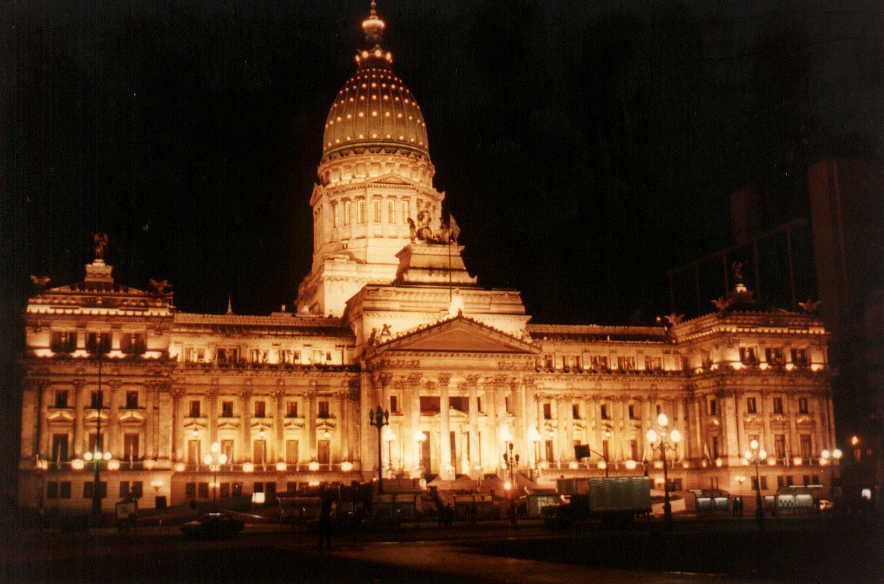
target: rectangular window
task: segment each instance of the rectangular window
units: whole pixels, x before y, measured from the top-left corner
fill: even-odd
[[[145,337],[144,334],[138,333],[123,333],[120,338],[120,346],[122,352],[131,355],[139,355],[144,353],[146,349]]]
[[[773,414],[784,414],[783,405],[783,399],[780,397],[773,397]]]
[[[298,440],[286,440],[285,445],[286,459],[286,463],[291,465],[299,463],[299,444]]]
[[[233,497],[238,497],[242,496],[243,486],[241,482],[233,482],[231,486],[231,492]]]
[[[774,434],[774,445],[775,457],[780,460],[785,459],[786,455],[786,443],[784,434]]]
[[[58,353],[69,353],[76,350],[76,332],[57,331],[52,333],[50,347],[53,352]]]
[[[328,465],[330,462],[330,440],[317,440],[317,460],[320,464],[324,465]]]
[[[785,477],[782,475],[778,475],[777,478],[777,485],[778,489],[779,489],[785,486]]]
[[[552,419],[552,414],[551,403],[547,402],[543,404],[543,418],[547,420]]]
[[[190,465],[198,465],[200,462],[200,440],[188,440],[188,456],[187,460]]]
[[[126,391],[126,402],[125,409],[138,409],[138,391]]]
[[[373,202],[373,222],[377,224],[377,223],[381,223],[382,219],[381,214],[381,200],[376,198]]]
[[[632,439],[629,444],[630,446],[630,459],[634,461],[638,461],[640,457],[639,458],[638,445],[638,440]]]
[[[47,495],[46,495],[48,499],[54,499],[58,498],[58,483],[53,481],[47,482]]]
[[[266,463],[266,440],[260,440],[253,440],[253,463],[257,465],[262,465]]]
[[[68,460],[68,433],[57,433],[52,435],[52,449],[51,453],[52,461],[57,462],[63,462]]]
[[[261,493],[265,492],[265,486],[264,482],[254,482],[253,485],[253,493]]]
[[[793,486],[794,484],[794,479],[792,475],[787,475],[786,478],[786,486]]]
[[[767,476],[762,476],[760,477],[761,481],[761,489],[764,490],[768,489]]]
[[[630,357],[622,356],[618,358],[618,369],[622,371],[630,371],[635,370],[635,357]]]
[[[718,408],[717,399],[712,398],[708,400],[708,411],[709,415],[714,416],[718,416]]]
[[[343,224],[348,225],[352,222],[352,202],[348,200],[344,204]]]
[[[683,483],[682,479],[678,478],[674,478],[669,480],[668,490],[671,492],[683,490]]]
[[[400,215],[401,217],[401,221],[404,225],[407,221],[410,215],[409,210],[409,200],[405,200],[401,201],[400,207],[401,211]]]
[[[337,228],[340,222],[339,212],[340,214],[340,208],[337,202],[332,202],[332,214],[331,212],[332,219],[332,227]]]
[[[71,499],[71,481],[63,481],[59,483],[59,498],[64,499]]]
[[[750,396],[747,400],[747,413],[753,414],[757,413],[757,409],[756,398]]]
[[[95,495],[93,488],[95,483],[91,482],[84,482],[83,498],[91,498]],[[104,499],[107,495],[107,481],[100,481],[98,484],[98,497]]]
[[[220,488],[219,497],[226,498],[230,496],[230,484],[231,483],[227,482],[220,483]]]
[[[69,408],[68,402],[69,396],[69,392],[66,390],[55,390],[55,399],[54,408]]]
[[[399,413],[399,409],[398,396],[392,394],[389,399],[390,399],[390,409],[391,413],[397,414]]]
[[[645,369],[651,371],[662,371],[662,357],[653,357],[645,356]]]
[[[580,420],[581,419],[580,412],[580,406],[578,403],[574,403],[573,405],[572,403],[572,419],[576,420]]]
[[[209,486],[208,482],[198,482],[198,497],[206,500],[209,496]]]
[[[120,481],[119,486],[119,499],[127,499],[130,494],[130,488],[129,481]]]
[[[330,416],[329,405],[329,401],[318,401],[318,418],[329,418]]]
[[[754,347],[741,347],[739,350],[740,357],[740,361],[745,365],[750,366],[757,364],[757,359]]]
[[[771,347],[765,349],[765,354],[766,360],[769,364],[774,365],[781,365],[785,363],[785,358],[783,350],[780,348],[769,348]]]
[[[125,460],[139,460],[139,433],[126,433],[124,436],[124,456]]]
[[[420,396],[419,400],[420,404],[420,410],[422,415],[431,415],[440,412],[440,398],[437,396]]]
[[[88,439],[88,450],[91,452],[101,451],[104,449],[103,445],[105,436],[104,434],[100,435],[100,436],[94,433],[90,433]]]
[[[468,397],[461,396],[449,397],[449,404],[451,408],[464,413],[468,413],[468,405],[469,401]]]
[[[609,451],[609,440],[602,440],[602,452],[603,458],[605,461],[609,460],[610,456]]]
[[[103,408],[103,391],[91,391],[90,396],[90,409],[98,409]]]
[[[357,202],[357,222],[361,224],[366,223],[366,203],[364,199],[359,199]]]
[[[720,453],[719,438],[714,436],[712,439],[712,456],[714,460],[720,457]]]
[[[799,398],[798,402],[799,404],[799,413],[805,414],[809,413],[808,404],[808,399],[806,398]]]
[[[600,409],[600,416],[602,420],[609,420],[610,418],[610,414],[609,409],[607,404],[601,404]]]
[[[187,498],[195,498],[196,494],[196,482],[188,482],[185,486],[185,493]]]
[[[234,441],[229,439],[225,440],[221,440],[220,447],[221,445],[221,452],[227,457],[228,464],[232,464],[234,460]]]
[[[552,462],[555,460],[554,451],[554,444],[553,440],[545,440],[545,453],[546,457],[545,460]]]
[[[812,459],[812,439],[811,435],[807,434],[802,434],[799,436],[800,450],[800,454],[806,463]]]
[[[807,353],[807,349],[791,349],[791,355],[793,364],[797,367],[803,368],[808,366],[809,362]]]
[[[193,400],[195,401],[190,401],[189,406],[189,417],[196,418],[200,417],[201,412],[200,409],[200,401]]]
[[[395,201],[391,199],[387,201],[388,219],[388,224],[396,224],[395,213]]]
[[[808,475],[803,475],[802,478],[802,485],[805,486],[806,486],[810,484],[810,476]]]
[[[717,490],[719,486],[719,482],[718,477],[710,477],[709,482],[710,487],[708,487],[712,490]]]
[[[287,412],[286,416],[289,418],[298,418],[298,401],[287,401]]]
[[[234,412],[233,408],[234,404],[233,401],[223,401],[221,405],[222,405],[221,417],[230,418],[234,417]]]
[[[628,413],[629,419],[634,420],[640,419],[638,417],[637,406],[634,404],[630,404],[628,407]]]
[[[266,402],[262,400],[256,400],[254,403],[254,418],[264,418],[266,415]]]
[[[110,333],[93,333],[87,333],[86,344],[86,350],[95,355],[102,355],[108,353],[111,347],[111,337]]]

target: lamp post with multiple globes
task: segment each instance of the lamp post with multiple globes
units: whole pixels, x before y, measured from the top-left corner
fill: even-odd
[[[647,433],[647,438],[653,449],[659,449],[662,458],[664,478],[664,529],[668,531],[672,531],[672,512],[669,491],[667,455],[667,450],[677,451],[677,444],[681,441],[682,436],[680,431],[676,429],[668,430],[668,424],[669,422],[668,417],[665,413],[661,413],[657,416],[657,420],[658,429],[650,429]]]
[[[508,472],[509,479],[505,485],[505,487],[509,494],[510,502],[511,523],[515,526],[517,523],[517,515],[515,505],[515,471],[518,465],[520,458],[519,454],[514,452],[514,447],[513,442],[509,441],[503,454],[503,460]]]
[[[222,452],[218,442],[213,442],[210,447],[210,453],[206,454],[204,458],[204,463],[208,466],[210,471],[213,472],[213,507],[216,507],[217,495],[219,487],[217,476],[220,466],[227,463],[228,458],[226,454]]]
[[[840,464],[840,460],[844,454],[838,447],[832,450],[825,449],[821,452],[820,461],[821,466],[828,466],[829,464],[836,465]],[[834,484],[836,478],[835,473],[835,469],[833,468],[830,475],[830,499],[834,502],[835,485]]]
[[[744,453],[745,462],[754,464],[755,470],[755,479],[754,479],[756,495],[756,511],[755,513],[759,528],[763,528],[764,513],[759,470],[759,464],[767,460],[767,452],[762,448],[757,439],[750,440],[749,448]]]
[[[383,428],[389,424],[389,411],[384,411],[379,404],[378,407],[369,411],[369,417],[370,425],[376,428],[378,433],[377,439],[378,449],[378,460],[377,464],[378,468],[378,494],[383,493],[383,470],[382,455],[383,435],[382,437]]]

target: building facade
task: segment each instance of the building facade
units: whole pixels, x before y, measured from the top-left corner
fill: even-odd
[[[356,54],[357,69],[335,98],[326,123],[318,179],[310,200],[314,219],[313,267],[299,287],[297,309],[268,315],[196,314],[177,311],[167,282],[152,282],[149,292],[118,283],[104,257],[107,240],[96,236],[96,253],[81,283],[37,289],[26,307],[19,498],[21,505],[87,509],[97,488],[107,509],[123,497],[136,496],[149,508],[161,497],[169,503],[296,490],[318,484],[371,480],[380,464],[386,477],[425,478],[443,488],[476,488],[504,473],[504,451],[519,453],[518,483],[549,487],[559,477],[646,473],[662,485],[662,462],[645,438],[661,412],[685,437],[669,455],[673,490],[712,488],[751,495],[753,472],[742,457],[754,439],[768,452],[760,471],[762,491],[771,494],[782,484],[831,483],[832,468],[821,452],[835,448],[825,328],[813,313],[759,310],[738,274],[733,292],[715,301],[715,311],[687,322],[672,314],[655,326],[562,325],[533,323],[517,290],[483,288],[464,265],[454,220],[441,215],[444,194],[435,189],[425,123],[414,97],[393,70],[391,53],[381,46],[384,23],[373,10],[363,24],[367,46]],[[383,432],[369,425],[369,410],[379,405],[390,414]],[[99,485],[94,485],[95,452],[102,459]],[[577,458],[576,444],[589,446],[591,456]]]

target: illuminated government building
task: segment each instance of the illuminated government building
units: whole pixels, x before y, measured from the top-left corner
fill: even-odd
[[[118,281],[104,258],[107,239],[97,234],[94,257],[81,282],[56,286],[41,280],[26,306],[19,495],[21,505],[89,509],[93,490],[94,453],[103,458],[100,486],[106,511],[127,495],[141,496],[141,507],[152,507],[159,496],[174,505],[211,498],[271,494],[325,484],[372,480],[377,474],[379,437],[385,477],[423,478],[442,489],[486,489],[505,473],[502,454],[511,447],[520,455],[516,482],[525,487],[550,487],[558,477],[649,474],[662,489],[662,464],[645,437],[662,412],[683,437],[670,457],[673,490],[714,488],[751,497],[754,471],[743,458],[753,439],[767,452],[760,470],[762,492],[772,494],[784,484],[828,483],[833,467],[822,453],[835,447],[826,330],[814,313],[759,309],[736,268],[729,295],[716,300],[709,313],[686,321],[672,314],[655,326],[563,325],[532,322],[518,290],[485,288],[464,266],[455,223],[442,217],[443,192],[436,190],[424,117],[413,95],[394,71],[392,54],[381,46],[384,23],[373,9],[363,25],[367,45],[355,55],[356,71],[334,98],[325,124],[317,183],[310,197],[314,232],[312,269],[299,285],[296,309],[264,315],[200,314],[177,311],[167,282],[152,282],[148,292]],[[390,414],[383,432],[370,425],[368,412],[380,403]],[[577,459],[574,445],[589,445],[591,457]],[[217,467],[207,464],[206,454],[225,461]]]

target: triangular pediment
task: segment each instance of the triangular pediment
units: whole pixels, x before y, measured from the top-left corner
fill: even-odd
[[[454,318],[408,332],[383,344],[373,347],[371,354],[386,353],[392,351],[407,351],[449,353],[482,353],[533,354],[539,352],[539,348],[525,341],[466,317],[460,315]]]

